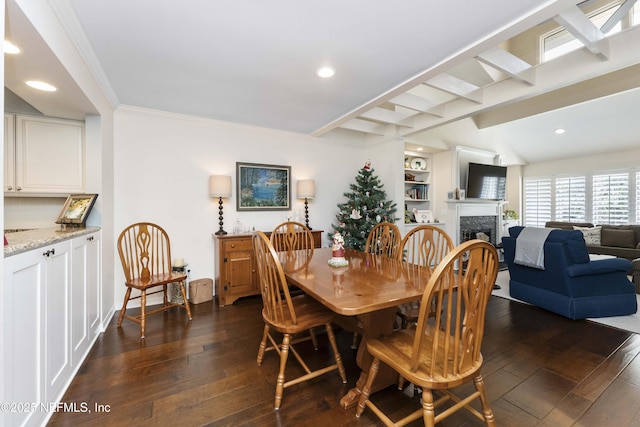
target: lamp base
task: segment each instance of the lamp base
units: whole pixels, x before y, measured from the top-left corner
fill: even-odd
[[[229,234],[225,231],[221,229],[216,232],[215,231],[215,235],[226,235]]]

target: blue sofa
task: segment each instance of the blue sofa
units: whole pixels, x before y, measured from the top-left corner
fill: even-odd
[[[524,227],[517,226],[509,229],[510,236],[503,237],[504,258],[509,270],[510,278],[510,296],[572,319],[605,317],[634,314],[637,310],[637,303],[634,284],[627,278],[627,271],[631,269],[631,263],[628,259],[614,258],[590,261],[586,245],[582,233],[576,230],[551,230],[544,244],[544,270],[514,263],[516,240]]]

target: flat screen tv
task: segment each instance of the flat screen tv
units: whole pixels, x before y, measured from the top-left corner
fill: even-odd
[[[506,195],[506,178],[507,168],[503,166],[481,164],[475,163],[469,163],[468,167],[466,197],[469,198],[495,200],[504,200]]]

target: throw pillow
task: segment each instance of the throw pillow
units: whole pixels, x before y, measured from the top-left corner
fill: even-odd
[[[611,229],[607,228],[602,231],[601,242],[602,246],[609,246],[627,248],[635,248],[635,236],[633,230],[627,229]]]
[[[596,246],[601,245],[601,232],[602,228],[601,226],[589,227],[584,227],[574,226],[572,229],[582,231],[586,245]]]

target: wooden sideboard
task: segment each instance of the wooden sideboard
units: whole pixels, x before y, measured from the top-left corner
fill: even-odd
[[[230,304],[242,297],[260,294],[257,277],[257,272],[252,245],[252,234],[229,234],[227,235],[214,235],[218,245],[218,268],[219,276],[216,282],[216,294],[219,306]],[[311,230],[316,248],[321,248],[323,230]]]

